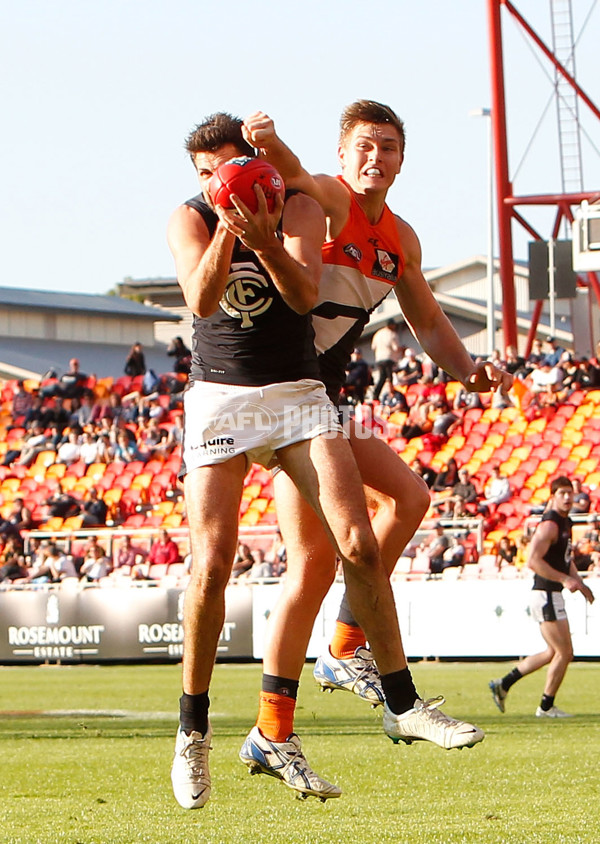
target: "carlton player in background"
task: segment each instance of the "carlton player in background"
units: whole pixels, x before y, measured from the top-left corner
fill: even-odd
[[[503,678],[491,681],[489,685],[494,701],[501,712],[505,712],[505,702],[509,689],[521,678],[548,665],[546,680],[542,697],[536,712],[537,717],[563,718],[568,717],[567,713],[557,707],[554,701],[573,656],[572,640],[562,592],[565,588],[572,592],[580,592],[589,603],[593,603],[594,595],[579,574],[572,557],[572,523],[569,516],[573,501],[573,484],[567,476],[559,476],[552,481],[549,505],[534,533],[530,544],[527,564],[534,573],[533,591],[531,601],[531,615],[540,626],[540,631],[546,643],[546,650],[525,658]]]

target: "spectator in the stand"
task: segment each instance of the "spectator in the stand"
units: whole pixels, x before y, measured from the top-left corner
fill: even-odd
[[[113,452],[114,450],[108,433],[101,433],[95,437],[97,445],[97,457],[96,462],[108,464],[113,461]]]
[[[29,508],[25,506],[24,498],[18,497],[13,500],[11,509],[5,518],[0,521],[0,533],[21,537],[21,531],[25,531],[30,530],[33,526],[32,514]]]
[[[600,387],[600,369],[592,364],[592,363],[587,357],[583,356],[579,360],[576,373],[574,379],[574,385],[575,389],[586,390]]]
[[[84,393],[78,401],[79,403],[75,408],[71,407],[71,415],[69,421],[69,426],[77,425],[83,429],[86,426],[91,423],[92,412],[94,407],[91,396],[85,393]]]
[[[273,567],[273,576],[281,576],[286,569],[287,559],[287,550],[285,545],[283,542],[280,530],[277,527],[270,551],[266,556],[268,561],[272,563]]]
[[[375,367],[378,373],[378,377],[373,392],[373,399],[377,400],[385,382],[392,378],[393,371],[401,355],[403,349],[398,339],[398,328],[395,320],[390,319],[386,325],[373,334],[371,345],[375,358]]]
[[[346,371],[346,378],[343,389],[343,394],[349,403],[361,403],[364,401],[367,388],[371,382],[371,376],[370,367],[364,359],[360,348],[355,348],[352,353]]]
[[[380,405],[379,412],[382,417],[386,418],[395,412],[399,412],[408,413],[409,409],[406,397],[400,389],[396,389],[392,381],[387,380],[380,395]]]
[[[489,509],[490,505],[496,506],[510,499],[512,493],[508,479],[502,475],[499,466],[495,465],[492,469],[492,472],[484,488],[484,496],[481,503],[485,507]]]
[[[450,436],[453,430],[461,421],[457,415],[452,412],[445,398],[437,397],[430,406],[429,417],[432,422],[431,433],[435,436],[445,439]]]
[[[55,462],[70,465],[80,460],[81,456],[81,451],[78,434],[76,430],[70,430],[66,440],[58,447]]]
[[[528,546],[531,539],[523,532],[518,538],[516,543],[517,551],[514,560],[514,564],[518,570],[523,569],[526,564],[528,556]]]
[[[251,568],[254,562],[250,550],[249,546],[240,539],[238,542],[238,548],[235,556],[231,575],[231,579],[237,579]]]
[[[530,384],[532,392],[537,396],[543,394],[551,394],[557,392],[562,381],[563,373],[558,365],[552,367],[548,362],[543,362],[536,368],[534,368],[530,376]]]
[[[526,375],[526,363],[524,358],[518,354],[517,348],[513,345],[508,345],[506,348],[506,357],[505,368],[511,375]]]
[[[38,454],[46,450],[50,450],[51,446],[50,438],[46,433],[44,426],[40,422],[35,422],[32,427],[31,431],[25,438],[19,455],[17,456],[16,461],[19,465],[30,466],[34,461]]]
[[[130,535],[125,535],[122,541],[115,556],[114,568],[120,568],[127,567],[132,568],[140,555],[145,559],[145,554],[139,546],[133,546]]]
[[[145,374],[146,368],[145,359],[141,343],[137,342],[132,345],[126,360],[124,368],[124,373],[129,376],[134,377]]]
[[[59,487],[54,494],[44,502],[44,520],[54,517],[58,517],[65,518],[79,514],[80,510],[80,504],[77,499],[68,493],[61,491]]]
[[[558,345],[554,337],[549,337],[544,344],[544,356],[542,360],[542,365],[548,364],[551,367],[556,367],[560,362],[562,356],[566,349]]]
[[[127,433],[123,431],[120,431],[117,436],[117,442],[114,451],[114,461],[127,464],[143,459],[140,453],[136,443],[132,441]]]
[[[431,489],[435,492],[440,492],[444,490],[452,489],[459,480],[457,461],[453,458],[450,457],[438,473]]]
[[[93,485],[89,490],[87,499],[83,504],[82,511],[83,515],[82,528],[101,526],[105,526],[108,512],[108,506],[99,496],[98,489]]]
[[[261,549],[255,549],[252,553],[253,563],[252,567],[243,575],[244,579],[256,582],[268,578],[272,578],[274,575],[273,563],[266,559],[264,551]]]
[[[86,556],[80,570],[81,579],[93,582],[98,581],[109,574],[112,569],[112,565],[110,560],[106,555],[103,548],[99,545],[95,545]]]
[[[167,349],[167,355],[175,358],[175,362],[172,370],[177,373],[189,374],[191,366],[191,351],[185,344],[180,336],[173,338]]]
[[[23,423],[27,415],[33,404],[33,398],[32,394],[26,391],[24,386],[24,382],[22,379],[17,381],[17,388],[13,395],[11,409],[13,420],[21,419]]]
[[[415,457],[409,467],[418,475],[422,478],[430,489],[433,485],[437,476],[436,472],[430,467],[425,465],[419,457]]]
[[[446,568],[457,567],[462,567],[465,565],[466,551],[466,547],[462,539],[460,534],[456,533],[451,536],[449,547],[444,551],[442,561],[442,573]]]
[[[500,538],[496,552],[496,565],[499,571],[503,565],[513,565],[517,557],[518,551],[517,547],[513,540],[508,536],[504,536]]]
[[[59,553],[59,554],[57,559],[53,561],[53,580],[56,582],[60,582],[68,578],[78,578],[79,576],[73,557],[64,553]]]
[[[476,504],[479,496],[477,489],[470,476],[468,471],[465,467],[461,467],[458,472],[458,481],[452,488],[452,497],[460,497],[465,505],[472,504]]]
[[[29,570],[27,566],[25,556],[17,554],[12,554],[4,558],[4,562],[0,566],[0,583],[10,583],[15,580],[27,578],[29,574]]]
[[[161,529],[159,533],[159,538],[152,545],[148,557],[148,561],[150,565],[159,564],[168,564],[175,563],[180,561],[180,553],[177,545],[170,537],[167,530]]]
[[[42,419],[43,424],[47,427],[55,425],[62,435],[63,431],[69,424],[70,418],[70,414],[64,404],[62,395],[58,395],[54,399],[51,405],[46,408],[44,415]]]
[[[78,358],[72,358],[69,363],[69,370],[62,375],[57,381],[45,385],[41,388],[40,392],[43,397],[56,396],[67,398],[80,398],[83,394],[87,386],[88,376],[80,371],[80,364]]]
[[[426,555],[429,559],[430,571],[433,574],[439,574],[443,571],[444,553],[448,548],[450,544],[448,537],[444,532],[444,528],[440,522],[436,522],[434,526],[433,531],[423,542],[420,547],[420,551]]]
[[[99,443],[98,438],[88,431],[84,431],[81,436],[80,453],[80,459],[88,466],[97,462],[101,462],[99,459]]]
[[[526,370],[530,373],[540,365],[544,357],[541,340],[537,339],[533,339],[531,351],[526,361]]]
[[[467,391],[462,385],[455,393],[453,403],[453,409],[457,410],[475,408],[483,408],[483,404],[479,393]]]
[[[432,427],[432,422],[429,418],[428,413],[429,403],[419,398],[410,408],[406,419],[401,429],[401,436],[408,440],[418,437],[430,432]]]
[[[41,553],[36,559],[29,573],[28,578],[30,582],[44,583],[48,582],[52,582],[59,579],[58,572],[56,567],[61,556],[61,552],[57,545],[53,543],[42,547]]]
[[[173,419],[173,424],[169,427],[165,448],[167,453],[171,453],[178,447],[182,445],[183,439],[183,424],[184,418],[182,413],[180,414],[174,414]]]
[[[112,421],[114,417],[113,411],[110,399],[108,395],[106,395],[101,397],[94,403],[91,414],[90,422],[95,425],[99,424],[105,418]]]
[[[494,349],[488,359],[493,364],[498,367],[506,368],[506,362],[503,360],[499,350],[498,349]]]
[[[137,443],[140,453],[145,460],[155,457],[165,456],[166,452],[166,442],[168,434],[166,430],[160,427],[156,419],[141,419]]]
[[[396,383],[402,386],[409,386],[417,382],[423,375],[423,367],[412,348],[406,348],[404,357],[399,361],[396,372]]]
[[[578,478],[573,478],[572,482],[573,486],[573,501],[571,509],[571,514],[586,514],[590,512],[591,504],[591,498],[588,492],[584,489],[580,479]]]

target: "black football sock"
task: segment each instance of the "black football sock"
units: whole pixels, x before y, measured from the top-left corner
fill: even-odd
[[[262,691],[287,697],[297,699],[299,681],[274,675],[262,674]]]
[[[195,695],[191,695],[183,693],[180,699],[180,721],[181,729],[189,735],[193,731],[199,732],[203,735],[207,733],[208,724],[209,696],[208,691],[203,693]]]
[[[541,699],[540,708],[544,711],[549,711],[553,707],[554,703],[555,697],[544,694]]]
[[[515,683],[522,678],[522,675],[518,668],[515,668],[504,677],[502,678],[501,683],[501,687],[507,692],[511,687]]]
[[[381,681],[387,705],[392,712],[396,714],[401,714],[413,708],[416,700],[419,696],[415,688],[409,668],[407,668],[381,676]]]

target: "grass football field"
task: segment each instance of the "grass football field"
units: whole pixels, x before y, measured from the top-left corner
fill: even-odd
[[[564,720],[543,720],[533,717],[544,684],[542,671],[524,679],[511,690],[504,716],[494,706],[486,683],[506,672],[512,663],[420,663],[410,665],[422,696],[446,695],[446,713],[476,722],[487,732],[484,742],[471,749],[446,751],[427,743],[394,745],[381,731],[381,716],[349,693],[321,694],[312,682],[312,665],[307,665],[301,683],[296,723],[308,760],[318,773],[342,787],[343,796],[323,804],[316,799],[296,800],[292,791],[271,777],[250,775],[236,756],[246,733],[254,723],[261,669],[259,665],[217,665],[210,697],[214,735],[211,762],[213,789],[211,801],[202,810],[184,811],[173,800],[169,779],[180,685],[179,666],[0,667],[0,843],[5,844],[110,844],[190,844],[336,842],[419,844],[466,842],[504,844],[600,842],[600,664],[580,662],[571,666],[556,703],[575,716]]]

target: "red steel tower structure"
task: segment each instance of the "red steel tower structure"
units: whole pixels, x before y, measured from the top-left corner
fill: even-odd
[[[502,31],[502,7],[511,15],[526,35],[553,66],[562,83],[572,92],[577,103],[583,103],[600,122],[600,110],[580,86],[570,71],[525,19],[510,0],[487,0],[491,73],[491,115],[493,139],[498,231],[500,279],[503,297],[502,306],[504,345],[517,345],[517,324],[512,233],[512,221],[518,222],[536,241],[544,239],[525,218],[518,208],[525,206],[556,206],[556,216],[550,237],[556,239],[563,220],[574,221],[574,210],[585,200],[593,202],[600,199],[600,190],[515,196],[509,173]],[[592,290],[600,305],[600,283],[596,272],[590,271],[582,282]],[[543,303],[538,301],[533,312],[527,352],[535,335]]]

